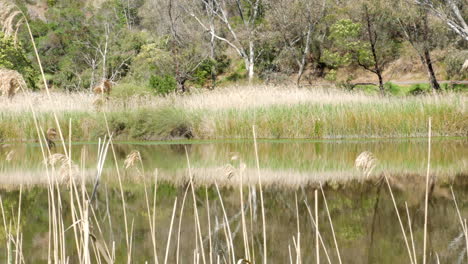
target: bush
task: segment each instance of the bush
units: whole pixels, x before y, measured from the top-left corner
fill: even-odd
[[[446,65],[447,79],[460,79],[462,80],[468,78],[468,71],[462,71],[462,66],[465,61],[468,60],[468,51],[452,50],[446,57],[444,61],[445,65]]]
[[[394,95],[398,95],[401,91],[401,88],[397,85],[391,82],[386,82],[384,85],[384,89]]]
[[[195,72],[194,75],[194,83],[200,86],[201,86],[207,82],[211,77],[212,68],[215,72],[216,62],[213,60],[209,59],[205,59],[199,66]]]
[[[21,44],[15,43],[14,37],[8,37],[4,36],[4,34],[0,32],[0,68],[3,68],[17,71],[22,75],[26,82],[29,87],[34,90],[37,88],[35,82],[39,73],[34,69],[31,61],[27,57],[26,53]]]
[[[159,95],[166,95],[176,90],[177,86],[177,83],[174,77],[169,75],[160,76],[156,75],[152,75],[149,80],[149,85],[151,89],[153,89],[154,92]]]
[[[111,95],[112,94],[113,97],[122,98],[127,98],[133,96],[142,96],[146,95],[151,94],[152,91],[145,85],[138,84],[132,83],[120,83],[113,87]]]
[[[410,87],[409,94],[414,95],[419,95],[427,93],[429,90],[430,92],[430,88],[428,84],[415,84]]]
[[[328,81],[336,81],[337,77],[337,71],[333,69],[332,69],[325,75],[325,79]]]

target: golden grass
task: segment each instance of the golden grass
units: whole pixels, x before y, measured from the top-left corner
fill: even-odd
[[[359,155],[358,156],[355,161],[355,167],[359,170],[368,178],[370,174],[377,164],[377,160],[374,155],[374,154],[368,151],[364,151]]]
[[[2,0],[0,3],[0,23],[1,31],[5,36],[14,38],[16,43],[18,28],[22,25],[24,21],[21,15],[21,11],[18,10],[14,4],[6,0]]]
[[[2,96],[6,96],[11,99],[20,89],[24,89],[26,88],[26,84],[24,79],[22,75],[16,71],[7,69],[0,68],[0,91],[2,95]],[[26,105],[24,102],[22,103]]]
[[[409,102],[443,103],[461,99],[465,102],[462,108],[466,107],[467,95],[456,93],[448,93],[436,96],[432,95],[413,97],[383,97],[376,95],[371,95],[360,92],[351,92],[329,88],[322,88],[300,89],[294,86],[274,86],[261,85],[257,86],[236,86],[220,88],[214,91],[199,90],[186,95],[171,95],[164,97],[148,95],[142,96],[133,96],[125,99],[115,98],[103,103],[102,111],[110,112],[125,109],[157,108],[169,106],[189,110],[222,110],[231,109],[244,110],[279,105],[291,106],[301,104],[334,105],[368,103],[394,103],[403,104]],[[71,93],[57,92],[50,92],[55,101],[52,105],[48,100],[48,96],[41,92],[32,92],[16,95],[19,99],[12,102],[1,102],[0,111],[25,112],[30,111],[26,99],[32,100],[36,112],[67,111],[92,111],[95,100],[99,99],[101,95],[94,95],[88,92]]]

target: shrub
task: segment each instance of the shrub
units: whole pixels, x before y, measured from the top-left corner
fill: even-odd
[[[166,95],[176,90],[177,86],[177,83],[174,77],[170,75],[158,76],[160,75],[152,75],[149,80],[149,85],[151,89],[153,89],[154,92],[159,95]]]
[[[468,51],[464,50],[465,51],[455,50],[449,53],[444,60],[444,64],[446,65],[447,79],[464,79],[468,78],[468,71],[462,71],[462,67],[464,62],[468,59]]]
[[[222,55],[224,56],[219,56],[214,59],[216,60],[209,59],[205,59],[199,66],[195,72],[193,76],[194,78],[194,83],[200,86],[204,85],[205,83],[211,79],[211,74],[213,69],[216,75],[223,74],[229,66],[230,64],[230,59],[226,57],[228,56]]]
[[[384,88],[385,90],[390,92],[390,93],[395,95],[399,94],[401,90],[399,86],[391,82],[387,82],[384,84]]]
[[[145,85],[138,84],[132,83],[118,83],[112,90],[112,95],[113,97],[122,98],[127,98],[133,96],[142,96],[150,94],[152,91]]]
[[[336,81],[337,77],[337,71],[333,69],[332,69],[325,75],[325,79],[328,81]]]
[[[429,85],[423,84],[415,84],[410,87],[409,94],[414,95],[419,95],[427,93],[429,90]]]

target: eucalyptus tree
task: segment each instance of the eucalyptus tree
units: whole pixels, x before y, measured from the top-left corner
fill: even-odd
[[[159,54],[159,58],[163,57],[163,60],[158,60],[158,57],[153,58],[152,65],[154,69],[154,74],[164,77],[169,75],[174,77],[179,91],[184,93],[187,89],[187,82],[194,79],[194,75],[199,67],[204,63],[209,56],[209,49],[203,39],[203,32],[199,32],[199,26],[186,11],[188,6],[188,2],[184,0],[157,0],[147,2],[143,7],[141,13],[143,19],[142,24],[144,28],[151,32],[156,43],[155,48]]]
[[[398,57],[401,40],[394,28],[394,20],[387,8],[384,1],[378,1],[363,0],[359,1],[347,1],[348,5],[346,11],[348,18],[341,19],[331,26],[328,37],[331,41],[332,45],[326,52],[324,58],[330,65],[340,66],[354,64],[376,75],[380,92],[383,94],[385,91],[383,73],[388,64]]]
[[[467,22],[468,16],[468,3],[464,0],[412,0],[416,3],[425,8],[435,15],[447,24],[449,28],[464,39],[464,40],[468,41],[468,26]]]
[[[265,7],[261,0],[201,0],[204,5],[209,8],[208,11],[212,13],[208,15],[208,20],[192,10],[189,10],[190,14],[199,24],[205,31],[209,31],[212,37],[227,44],[236,52],[239,57],[243,59],[245,67],[247,71],[249,83],[253,80],[255,72],[256,52],[258,36],[258,26],[260,21],[264,15]],[[209,22],[209,19],[216,19],[219,23],[219,30],[213,29],[214,21]]]
[[[282,44],[282,51],[280,56],[284,54],[289,57],[294,61],[297,71],[296,83],[299,85],[302,77],[307,65],[313,39],[316,35],[318,31],[317,26],[325,16],[327,3],[326,0],[269,0],[270,11],[266,18],[270,27],[270,31],[279,36],[280,41]]]
[[[430,85],[433,91],[440,91],[440,86],[437,80],[432,58],[431,55],[431,50],[435,47],[440,36],[436,36],[441,32],[435,32],[431,26],[432,21],[428,9],[414,3],[409,2],[406,0],[395,0],[394,10],[396,18],[400,26],[403,35],[406,39],[416,51],[422,63],[426,69]]]

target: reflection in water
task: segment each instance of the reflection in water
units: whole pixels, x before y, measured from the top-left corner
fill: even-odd
[[[413,230],[418,263],[421,259],[424,216],[425,172],[427,145],[423,139],[406,141],[340,142],[259,142],[260,175],[264,192],[268,263],[288,263],[291,257],[294,261],[300,246],[302,263],[315,263],[315,229],[306,205],[315,206],[314,193],[322,181],[343,263],[408,263],[409,258],[387,185],[380,177],[384,172],[388,175],[405,228]],[[153,251],[144,184],[148,186],[149,197],[153,195],[156,168],[158,181],[155,226],[159,263],[163,263],[168,236],[171,242],[168,253],[168,263],[175,263],[179,252],[180,263],[191,263],[194,258],[194,250],[202,244],[205,256],[229,260],[233,250],[237,260],[248,255],[257,263],[261,263],[263,252],[262,220],[259,191],[255,186],[258,181],[253,150],[251,141],[187,145],[195,186],[195,202],[199,215],[202,243],[198,237],[192,198],[188,183],[187,163],[184,145],[117,144],[115,149],[122,176],[127,218],[132,228],[132,263],[153,263]],[[428,263],[435,263],[436,252],[442,263],[455,263],[466,256],[464,239],[450,190],[452,184],[462,216],[468,215],[467,140],[435,140],[431,160],[431,185],[428,230]],[[35,184],[47,184],[47,178],[39,148],[34,145],[8,146],[0,150],[0,193],[7,221],[11,219],[18,206],[18,184],[27,185],[27,190],[23,190],[21,229],[23,233],[23,250],[27,263],[47,263],[49,218],[47,189]],[[125,226],[119,184],[111,154],[105,164],[104,177],[92,205],[99,224],[91,227],[93,243],[111,245],[115,241],[116,263],[126,262]],[[72,159],[79,165],[81,154],[85,153],[82,173],[90,182],[95,176],[97,145],[73,145]],[[321,235],[332,263],[337,263],[338,259],[323,199],[319,196],[318,224]],[[354,168],[355,158],[364,151],[370,151],[379,160],[369,179]],[[140,152],[144,167],[144,178],[142,169],[124,169],[124,160],[134,149]],[[66,227],[73,223],[67,186],[62,186],[62,213]],[[76,252],[72,229],[65,233],[67,252]],[[174,203],[177,198],[173,231],[169,234]],[[232,237],[234,249],[229,248],[227,226]],[[242,181],[244,211],[241,210],[240,185]],[[242,226],[243,212],[246,220],[247,240]],[[320,253],[323,263],[327,263],[325,250],[321,249]],[[77,255],[70,253],[70,263],[77,263]],[[0,249],[0,260],[5,260],[7,252]],[[0,245],[6,245],[5,235],[0,235]],[[220,186],[222,201],[218,195],[215,183]],[[189,192],[182,208],[185,191]],[[4,160],[9,154],[11,161]],[[87,188],[91,192],[91,183]],[[298,203],[296,212],[296,194]]]
[[[396,175],[425,175],[427,158],[427,142],[423,138],[413,140],[353,141],[267,141],[259,142],[259,157],[261,170],[267,184],[271,179],[271,185],[282,184],[289,186],[302,186],[318,180],[324,181],[331,180],[341,181],[364,177],[355,167],[355,161],[359,154],[366,151],[372,152],[378,162],[372,171],[372,175],[380,175],[384,172]],[[185,155],[185,147],[189,153],[190,163],[201,183],[212,184],[215,180],[220,184],[231,184],[225,174],[226,167],[239,168],[240,164],[246,164],[245,176],[248,182],[249,177],[255,179],[255,157],[251,141],[226,142],[179,145],[175,144],[115,144],[115,151],[119,166],[123,167],[124,159],[134,150],[139,151],[143,160],[143,165],[150,178],[156,168],[164,180],[186,182],[180,177],[186,177],[187,161]],[[47,184],[47,179],[43,174],[44,166],[40,149],[38,145],[11,145],[0,150],[0,184],[4,186],[10,184],[9,180],[15,178],[14,183],[21,183],[21,175],[25,175],[24,184],[28,184],[28,180],[32,180],[35,185],[43,178]],[[459,174],[465,174],[468,170],[468,141],[463,139],[453,140],[434,139],[432,146],[431,161],[431,173],[447,181]],[[81,164],[80,158],[85,154],[84,166],[91,176],[96,168],[97,156],[97,144],[73,145],[72,160],[77,164]],[[104,177],[115,179],[115,165],[112,155],[108,155],[104,168]],[[131,177],[132,169],[124,173]],[[6,162],[7,154],[11,161]],[[13,155],[8,153],[13,151]]]
[[[324,189],[342,258],[347,263],[408,263],[408,256],[395,212],[386,185],[374,182],[357,183],[340,186],[326,185]],[[295,197],[297,193],[302,263],[312,263],[315,258],[315,231],[306,207],[306,200],[312,207],[314,203],[314,188],[306,187],[293,191],[266,190],[264,193],[267,229],[267,239],[269,263],[289,263],[289,252],[288,247],[292,247],[297,239]],[[164,255],[169,230],[173,203],[177,195],[178,199],[176,210],[177,214],[174,223],[181,221],[180,230],[180,258],[185,263],[189,263],[197,246],[197,237],[192,198],[188,194],[183,212],[180,211],[185,188],[163,184],[158,187],[157,200],[156,232],[158,241],[157,248],[160,258]],[[429,258],[434,262],[436,252],[444,263],[454,263],[464,251],[464,241],[459,239],[460,231],[457,215],[453,201],[435,192],[431,198],[428,233],[428,250],[431,254]],[[46,263],[48,219],[47,210],[47,190],[40,188],[34,188],[25,192],[23,199],[23,216],[22,229],[24,233],[23,246],[27,263]],[[96,225],[91,231],[97,238],[110,245],[116,240],[117,263],[122,263],[126,258],[125,235],[123,217],[118,187],[104,184],[93,205],[104,235],[100,237]],[[197,189],[197,208],[200,215],[201,229],[205,254],[209,255],[209,238],[211,238],[213,257],[229,258],[230,251],[226,240],[224,215],[221,203],[214,187]],[[141,185],[128,182],[125,186],[127,216],[133,224],[133,263],[152,261],[153,252],[143,189]],[[413,202],[408,204],[418,257],[421,258],[422,238],[424,214],[424,191],[408,193],[404,190],[393,188],[398,207],[407,228],[404,199],[410,197]],[[240,258],[245,256],[240,208],[239,189],[226,188],[222,190],[223,204],[226,210],[236,254]],[[244,199],[250,250],[255,253],[257,263],[261,263],[262,253],[262,224],[257,190],[257,205],[250,207],[253,196],[249,188],[244,188]],[[323,199],[319,199],[319,229],[333,264],[338,262]],[[1,192],[7,216],[17,205],[18,191]],[[175,263],[177,235],[180,227],[176,223],[173,232],[168,263]],[[466,184],[455,188],[458,200],[467,201]],[[67,252],[74,252],[73,235],[71,231],[67,234]],[[464,216],[468,211],[468,204],[462,202],[459,207]],[[63,213],[65,221],[71,221],[70,209],[65,209]],[[67,204],[69,197],[63,193],[63,204]],[[0,259],[5,259],[5,251],[0,251]],[[210,215],[210,225],[207,216],[208,204]],[[322,258],[325,263],[325,254],[322,248]],[[212,236],[208,238],[208,226]],[[448,187],[441,187],[445,192]]]

